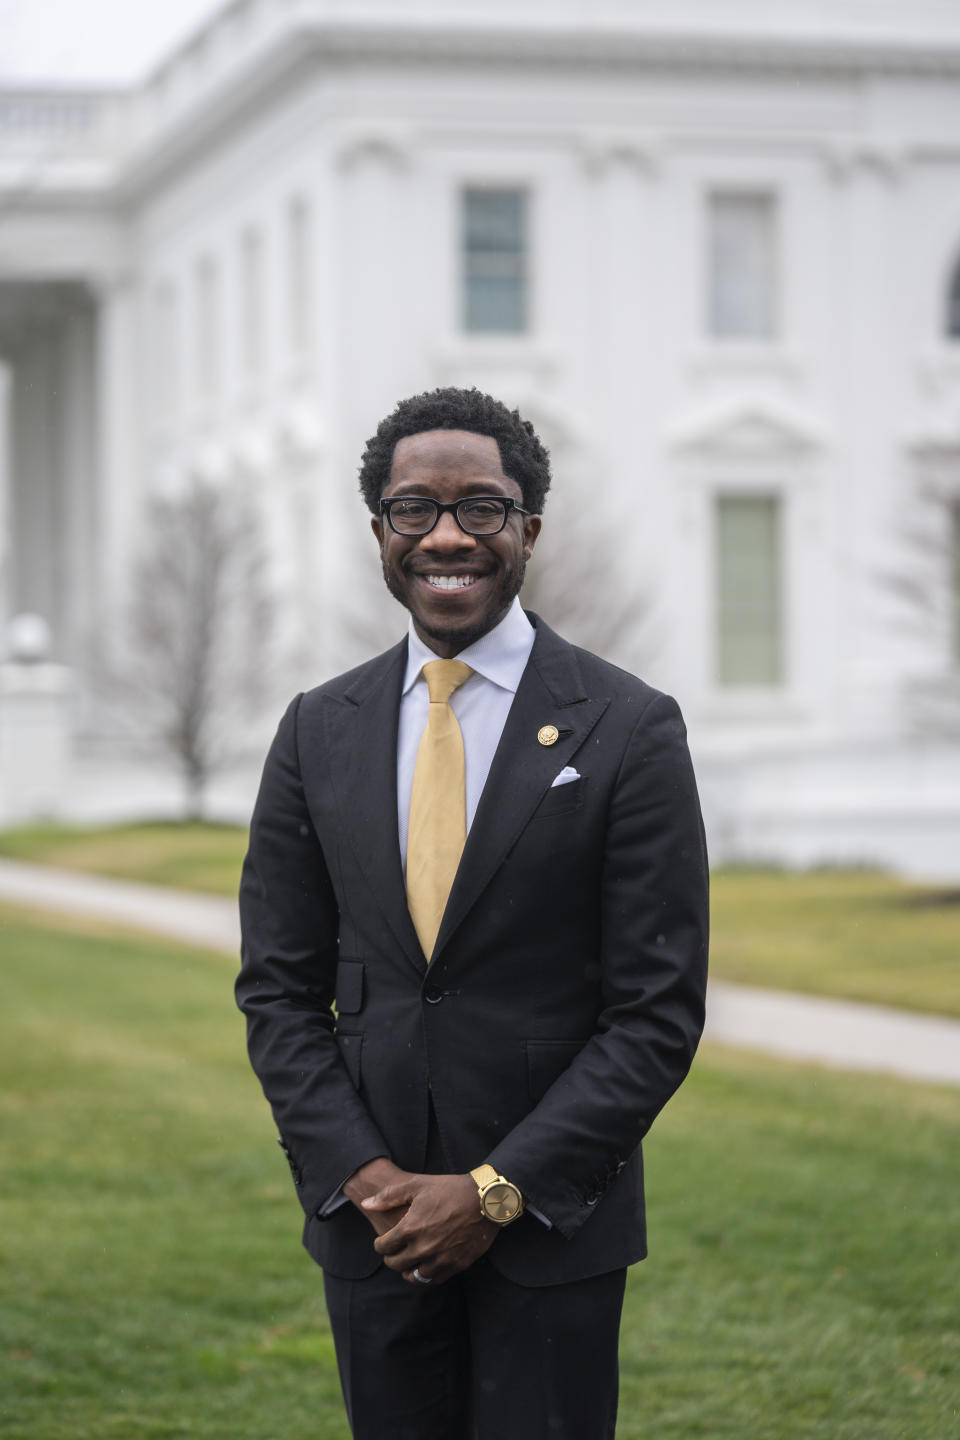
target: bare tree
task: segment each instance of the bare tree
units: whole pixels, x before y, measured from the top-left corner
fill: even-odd
[[[661,639],[655,614],[653,582],[636,555],[624,561],[622,547],[609,541],[620,521],[614,514],[607,515],[598,502],[585,503],[575,492],[567,496],[551,495],[543,531],[527,570],[521,598],[525,607],[538,613],[564,637],[637,674],[651,666],[660,649]]]
[[[201,816],[210,775],[236,756],[271,690],[267,648],[273,631],[274,608],[266,582],[266,553],[254,507],[242,495],[197,482],[178,497],[153,500],[147,517],[146,540],[135,578],[123,653],[114,669],[129,713],[142,735],[161,742],[178,762],[185,782],[187,816]]]
[[[960,739],[960,502],[936,496],[915,502],[898,540],[896,558],[881,569],[878,579],[892,606],[889,620],[914,657],[909,690],[910,722],[925,734]]]
[[[398,639],[407,619],[385,587],[374,538],[370,530],[370,515],[356,506],[343,538],[342,557],[344,572],[352,577],[349,593],[342,592],[335,602],[337,608],[332,659],[336,668],[348,669],[385,650]]]

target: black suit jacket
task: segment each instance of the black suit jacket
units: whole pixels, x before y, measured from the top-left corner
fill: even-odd
[[[414,1172],[424,1170],[431,1097],[445,1150],[459,1172],[488,1162],[518,1185],[553,1228],[528,1213],[497,1237],[489,1257],[508,1277],[527,1285],[555,1284],[627,1265],[646,1254],[641,1139],[688,1069],[702,1029],[707,955],[707,866],[698,802],[681,718],[674,700],[560,638],[534,615],[537,635],[470,831],[429,969],[407,910],[397,832],[395,745],[407,643],[294,700],[283,718],[266,763],[241,884],[243,959],[236,996],[247,1017],[250,1056],[269,1099],[305,1213],[304,1243],[315,1260],[334,1274],[358,1278],[378,1267],[371,1226],[351,1204],[320,1221],[316,1212],[356,1168],[379,1154]],[[553,788],[551,782],[566,764],[578,769],[581,779]],[[538,730],[551,723],[560,733],[551,747],[538,743]]]

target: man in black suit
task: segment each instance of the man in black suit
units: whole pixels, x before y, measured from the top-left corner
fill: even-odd
[[[303,1243],[322,1267],[348,1416],[357,1440],[600,1440],[615,1433],[619,1320],[627,1266],[646,1254],[641,1139],[688,1069],[702,1029],[707,947],[707,868],[698,803],[681,718],[673,700],[559,637],[517,601],[549,483],[549,458],[529,424],[480,392],[445,389],[404,401],[368,444],[360,475],[389,590],[411,612],[408,637],[381,656],[294,700],[282,720],[265,766],[242,879],[243,963],[236,994],[247,1017],[250,1056],[273,1110],[306,1218]]]

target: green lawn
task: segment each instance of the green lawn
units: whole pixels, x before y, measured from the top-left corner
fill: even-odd
[[[4,1173],[0,1235],[6,1293],[0,1312],[0,1432],[10,1440],[208,1440],[341,1440],[346,1437],[318,1274],[298,1246],[299,1210],[261,1098],[243,1055],[241,1023],[230,998],[233,964],[222,957],[29,918],[4,911],[4,997],[0,1071]],[[960,1317],[957,1296],[960,1220],[960,1092],[779,1064],[714,1050],[704,1054],[647,1143],[651,1260],[632,1271],[624,1328],[620,1440],[728,1437],[732,1440],[944,1440],[960,1432]]]
[[[879,872],[830,870],[790,873],[773,870],[728,870],[715,873],[713,883],[712,973],[719,978],[960,1016],[960,888],[949,890],[911,885]],[[231,896],[235,894],[246,841],[245,830],[226,826],[157,823],[99,829],[42,828],[0,832],[0,855]]]
[[[717,874],[713,882],[711,972],[718,978],[960,1016],[960,888],[942,889],[912,885],[878,872],[825,870],[800,873],[731,870]]]
[[[246,849],[247,831],[239,827],[206,823],[159,821],[110,827],[80,827],[42,826],[0,831],[0,856],[142,882],[231,896],[237,893],[241,863]]]

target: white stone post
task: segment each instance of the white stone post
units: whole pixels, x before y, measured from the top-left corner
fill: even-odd
[[[0,668],[0,824],[5,826],[58,818],[64,811],[65,792],[70,779],[70,740],[69,709],[71,672],[66,667],[49,663],[50,633],[47,623],[40,616],[26,614],[15,617],[7,628],[7,658]]]

